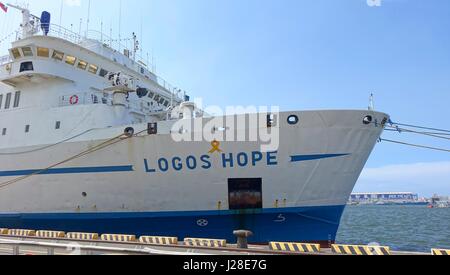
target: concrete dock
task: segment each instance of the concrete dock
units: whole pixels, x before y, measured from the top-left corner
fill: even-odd
[[[234,255],[239,256],[260,255],[450,255],[450,250],[438,249],[434,250],[429,253],[403,252],[391,251],[389,247],[375,246],[335,245],[330,248],[322,248],[316,244],[284,243],[276,242],[259,246],[250,245],[246,248],[238,248],[236,244],[228,244],[223,240],[198,239],[188,238],[182,241],[168,237],[142,237],[138,239],[133,236],[125,235],[99,235],[92,233],[70,233],[46,231],[12,230],[4,231],[0,235],[0,255],[193,255]]]

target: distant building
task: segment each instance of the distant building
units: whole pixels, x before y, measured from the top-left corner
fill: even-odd
[[[419,200],[419,198],[418,194],[413,193],[409,192],[391,192],[389,193],[356,193],[352,194],[350,198],[350,202],[362,203],[367,202],[414,202]]]

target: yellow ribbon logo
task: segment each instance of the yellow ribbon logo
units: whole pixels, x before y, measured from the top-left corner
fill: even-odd
[[[219,142],[216,140],[215,140],[211,142],[212,149],[208,152],[211,154],[217,152],[222,153],[220,152],[224,152],[220,149],[220,142]]]

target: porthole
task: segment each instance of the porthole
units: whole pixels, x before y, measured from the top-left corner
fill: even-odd
[[[298,116],[296,115],[290,115],[287,120],[288,124],[293,125],[294,125],[298,124],[299,120]]]
[[[124,131],[124,135],[129,138],[133,136],[135,132],[134,128],[130,127],[127,127]]]
[[[373,117],[369,115],[365,117],[364,116],[363,123],[363,124],[367,125],[372,123],[373,119]]]
[[[83,197],[87,197],[87,193],[85,192],[83,192],[82,195]]]

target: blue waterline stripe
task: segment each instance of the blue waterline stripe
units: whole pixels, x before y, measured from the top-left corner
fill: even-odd
[[[68,174],[72,174],[95,173],[102,173],[125,172],[130,172],[134,171],[133,166],[105,166],[103,167],[88,167],[66,168],[57,168],[41,171],[41,169],[31,170],[2,171],[0,171],[0,177],[22,176],[26,176],[37,173],[39,175],[49,175]]]
[[[148,212],[106,212],[84,213],[5,213],[0,213],[0,219],[9,218],[36,219],[35,218],[50,220],[55,219],[91,219],[95,218],[102,219],[148,218],[167,217],[200,217],[221,216],[244,215],[250,215],[273,214],[276,216],[281,213],[286,214],[294,214],[299,215],[313,211],[326,212],[332,210],[344,211],[345,205],[331,205],[329,206],[311,206],[280,208],[249,209],[247,210],[214,210],[192,211],[170,211]]]
[[[316,160],[323,159],[340,157],[350,155],[348,154],[323,154],[319,155],[299,155],[291,156],[291,162],[298,162]]]

